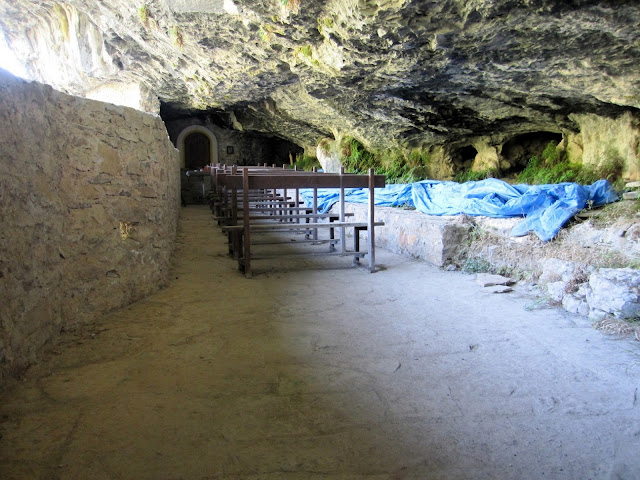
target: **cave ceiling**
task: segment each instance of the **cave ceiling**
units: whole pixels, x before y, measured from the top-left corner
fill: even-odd
[[[83,95],[89,90],[111,83],[137,83],[161,102],[163,118],[169,119],[204,113],[229,127],[271,133],[312,149],[322,137],[351,134],[373,149],[459,142],[478,136],[506,136],[529,131],[572,129],[571,113],[594,113],[605,116],[640,108],[640,6],[636,1],[454,0],[318,0],[83,0],[60,2],[41,0],[0,0],[0,27],[13,50],[25,63],[30,77],[72,94]]]

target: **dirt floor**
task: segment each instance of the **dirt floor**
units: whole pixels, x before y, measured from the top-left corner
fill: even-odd
[[[640,345],[593,330],[589,321],[543,305],[520,288],[509,294],[489,294],[476,284],[472,275],[438,270],[425,263],[378,250],[379,271],[373,274],[351,266],[348,259],[303,264],[304,269],[276,263],[255,263],[255,278],[248,280],[238,273],[207,207],[188,206],[183,212],[171,285],[147,299],[106,316],[94,324],[64,334],[37,366],[0,399],[0,478],[4,480],[55,479],[243,480],[452,479],[640,479]]]

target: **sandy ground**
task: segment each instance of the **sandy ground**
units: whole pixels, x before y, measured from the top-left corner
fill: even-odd
[[[468,274],[441,271],[421,262],[378,250],[379,271],[373,274],[351,267],[348,259],[333,260],[331,270],[307,261],[302,271],[283,264],[255,263],[256,277],[247,281],[226,254],[224,240],[205,206],[184,208],[171,284],[150,298],[106,316],[84,329],[64,334],[43,360],[27,372],[26,378],[2,397],[0,408],[0,478],[4,480],[49,479],[134,479],[139,480],[274,479],[640,479],[640,348],[592,329],[588,320],[542,306],[521,291],[500,295],[485,293]]]

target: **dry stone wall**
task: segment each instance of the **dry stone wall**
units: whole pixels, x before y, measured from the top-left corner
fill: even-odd
[[[35,359],[38,349],[62,329],[76,323],[89,321],[99,315],[144,297],[166,283],[179,212],[179,157],[160,118],[131,109],[66,95],[38,83],[27,83],[0,71],[0,258],[0,390],[9,377],[17,374]]]

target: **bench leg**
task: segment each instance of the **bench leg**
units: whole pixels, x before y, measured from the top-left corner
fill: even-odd
[[[243,250],[243,239],[241,231],[236,231],[230,230],[232,231],[228,231],[228,240],[229,254],[232,258],[237,259],[240,255]]]
[[[329,232],[330,240],[334,240],[335,238],[335,230],[332,226],[332,228],[329,228]],[[334,242],[330,242],[329,246],[329,250],[330,252],[334,252],[336,251],[335,244]]]
[[[235,258],[234,256],[235,246],[235,241],[234,236],[232,231],[228,231],[227,233],[228,243],[228,251],[229,255]]]
[[[354,245],[353,247],[354,253],[360,253],[360,232],[361,228],[355,226],[353,235],[354,239]],[[360,257],[356,255],[354,255],[353,264],[355,265],[359,265],[360,263]]]

